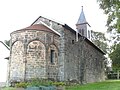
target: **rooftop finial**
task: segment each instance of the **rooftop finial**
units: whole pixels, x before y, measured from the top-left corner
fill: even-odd
[[[81,6],[82,8],[82,12],[83,10],[83,6]]]

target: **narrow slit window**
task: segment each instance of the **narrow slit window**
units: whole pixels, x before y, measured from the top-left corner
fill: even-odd
[[[55,53],[54,55],[55,51],[56,50],[51,50],[50,61],[52,63],[54,63]]]
[[[72,44],[74,44],[74,40],[72,40]]]
[[[84,36],[84,29],[81,30],[83,31],[81,31],[83,36]]]

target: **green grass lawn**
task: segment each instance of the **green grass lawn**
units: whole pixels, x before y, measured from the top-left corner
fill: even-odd
[[[0,89],[1,90],[16,90],[16,89],[11,87],[8,87]]]
[[[107,81],[96,83],[88,84],[84,85],[72,86],[67,87],[66,90],[120,90],[120,80],[107,80]]]
[[[66,89],[67,90],[120,90],[120,80],[107,80],[107,81],[95,83],[82,85],[71,86],[67,86]],[[1,90],[17,90],[14,88],[4,88]]]

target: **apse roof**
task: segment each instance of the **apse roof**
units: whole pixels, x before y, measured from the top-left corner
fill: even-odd
[[[24,30],[40,30],[52,32],[50,29],[45,26],[41,24],[37,24],[24,28]]]

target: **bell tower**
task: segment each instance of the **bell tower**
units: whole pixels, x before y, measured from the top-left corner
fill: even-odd
[[[86,20],[85,15],[83,9],[83,5],[82,8],[81,13],[76,25],[77,32],[83,36],[84,36],[89,39],[91,38],[91,33],[89,29],[88,31],[88,25],[90,28],[90,26]]]

